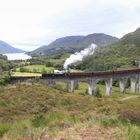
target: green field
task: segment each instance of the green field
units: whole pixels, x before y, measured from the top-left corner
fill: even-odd
[[[23,68],[21,69],[26,72],[40,73],[44,72],[49,73],[53,72],[54,68],[52,67],[48,67],[44,65],[28,65],[30,66],[25,66],[21,67],[21,68],[16,68],[17,73],[18,72],[22,70],[20,69]]]
[[[101,97],[89,96],[86,92],[85,94],[86,84],[80,82],[79,89],[75,90],[75,94],[71,94],[66,92],[49,87],[45,84],[35,83],[34,84],[28,83],[24,83],[26,84],[8,85],[10,86],[0,87],[0,137],[4,140],[15,140],[19,139],[21,140],[30,139],[33,137],[36,139],[41,139],[43,137],[54,140],[54,139],[58,140],[62,139],[71,140],[75,140],[82,139],[87,140],[91,138],[101,139],[126,140],[140,140],[140,110],[139,112],[140,104],[140,98],[131,99],[123,101],[119,100],[131,94],[127,93],[126,95],[120,95],[117,90],[118,89],[113,87],[113,96],[109,97],[105,96],[104,89],[104,85],[99,85]],[[64,83],[59,83],[60,85],[64,85]]]
[[[19,77],[18,76],[22,77],[21,76],[25,77],[23,76],[36,76],[37,77],[42,75],[38,73],[34,73],[24,72],[13,72],[12,71],[11,76]]]

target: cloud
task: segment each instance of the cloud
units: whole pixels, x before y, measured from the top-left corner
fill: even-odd
[[[140,1],[138,0],[78,0],[11,0],[13,1],[5,0],[0,0],[0,40],[4,40],[13,45],[21,48],[25,47],[25,50],[31,50],[42,45],[47,44],[59,37],[70,35],[84,35],[96,32],[104,32],[104,33],[120,37],[127,33],[132,31],[139,27],[140,19],[139,20],[140,10]]]

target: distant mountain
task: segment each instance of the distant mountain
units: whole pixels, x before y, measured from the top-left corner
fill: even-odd
[[[140,62],[140,28],[139,28],[133,32],[127,34],[121,38],[121,39],[114,43],[105,47],[101,48],[97,48],[97,49],[93,55],[89,56],[82,61],[81,63],[77,64],[75,64],[78,69],[79,67],[83,70],[88,71],[108,70],[115,69],[124,69],[129,68],[136,67],[135,62],[135,60],[139,60]]]
[[[0,40],[0,54],[11,53],[21,53],[26,52],[20,49],[15,48],[5,42]]]
[[[73,53],[73,52],[81,50],[87,47],[93,43],[97,44],[100,47],[102,47],[110,44],[114,42],[118,41],[118,38],[110,36],[111,35],[108,35],[100,33],[94,33],[96,34],[92,34],[85,36],[69,36],[57,39],[48,45],[45,45],[29,53],[32,55],[34,54],[41,55],[39,54],[46,55],[53,54],[57,54],[65,52],[69,52]]]

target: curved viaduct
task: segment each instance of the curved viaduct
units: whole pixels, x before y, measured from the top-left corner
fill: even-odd
[[[130,79],[130,90],[132,93],[136,93],[138,89],[139,94],[140,92],[140,68],[138,69],[123,70],[115,71],[103,71],[86,73],[84,72],[72,73],[54,74],[42,74],[41,78],[40,76],[39,78],[49,84],[55,84],[55,82],[59,82],[62,81],[67,83],[69,92],[73,93],[75,88],[77,85],[79,81],[86,81],[88,84],[88,91],[89,95],[95,94],[94,93],[94,86],[100,81],[104,81],[106,86],[106,95],[111,95],[112,93],[112,88],[113,82],[119,80],[119,89],[120,93],[124,93],[125,91],[126,84],[128,79]],[[11,81],[22,81],[35,78],[36,77],[11,77]]]
[[[89,95],[95,94],[94,93],[94,86],[100,81],[104,81],[106,86],[106,95],[111,95],[112,93],[112,88],[113,82],[119,80],[119,87],[120,93],[124,93],[125,91],[125,87],[128,79],[130,79],[130,90],[132,93],[136,93],[138,88],[138,92],[140,93],[140,69],[130,69],[132,70],[128,70],[110,71],[93,72],[87,73],[83,72],[73,73],[55,74],[42,74],[42,76],[41,78],[45,80],[48,84],[53,84],[56,82],[62,81],[67,82],[68,86],[68,91],[72,93],[72,91],[73,93],[75,88],[78,83],[78,81],[87,81],[88,85],[88,91]]]

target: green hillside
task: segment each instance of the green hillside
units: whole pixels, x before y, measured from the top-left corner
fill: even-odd
[[[118,40],[116,37],[112,37],[112,36],[101,33],[94,33],[96,34],[92,34],[85,36],[69,36],[57,39],[50,44],[48,45],[43,46],[29,53],[29,54],[34,55],[48,55],[52,54],[51,55],[69,52],[69,53],[73,53],[77,51],[81,50],[87,47],[93,43],[94,43],[101,47],[104,46],[108,45]]]
[[[137,31],[128,34],[123,37],[117,42],[111,45],[107,46],[103,48],[97,48],[95,52],[92,56],[89,56],[82,61],[82,62],[75,64],[75,67],[87,71],[88,71],[107,70],[128,68],[132,67],[136,67],[135,62],[135,60],[140,60],[140,29],[135,30]]]
[[[126,34],[120,41],[122,45],[123,43],[124,45],[129,44],[133,44],[137,46],[140,46],[140,28],[139,28],[134,32]]]

